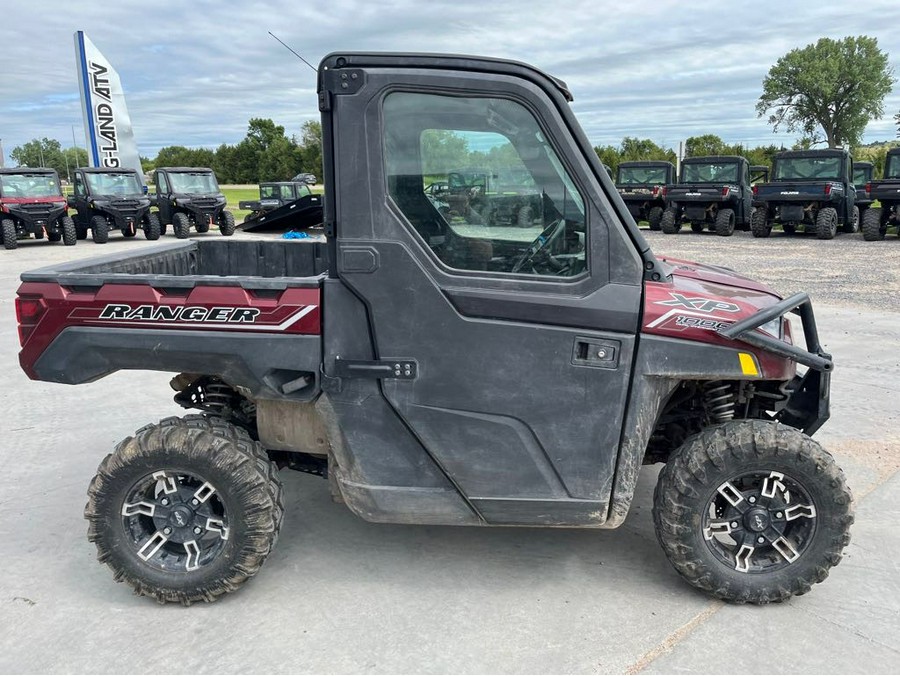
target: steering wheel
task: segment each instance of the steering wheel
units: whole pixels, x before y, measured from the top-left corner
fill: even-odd
[[[520,272],[526,264],[531,263],[532,270],[534,270],[534,264],[539,261],[545,263],[556,272],[562,271],[566,267],[554,258],[547,249],[565,233],[566,221],[561,218],[549,224],[529,246],[516,261],[513,266],[511,272],[516,273]]]

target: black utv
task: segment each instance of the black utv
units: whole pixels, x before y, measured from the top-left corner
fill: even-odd
[[[768,237],[774,224],[780,224],[786,234],[794,234],[798,227],[814,232],[819,239],[833,239],[839,227],[846,233],[856,232],[859,227],[859,210],[855,204],[856,191],[852,179],[853,165],[849,153],[842,149],[820,149],[822,150],[782,151],[774,157],[771,182],[754,186],[754,209],[751,224],[753,237]]]
[[[898,235],[900,235],[900,148],[893,148],[886,154],[884,175],[881,180],[873,180],[869,183],[867,192],[871,200],[878,200],[880,204],[879,208],[872,207],[867,210],[862,222],[863,235],[866,241],[883,240],[889,226],[898,225]]]
[[[736,228],[744,230],[748,229],[752,207],[753,192],[751,183],[750,164],[745,158],[738,156],[709,156],[688,158],[682,161],[680,181],[667,189],[667,207],[661,219],[661,230],[668,235],[678,233],[685,222],[690,223],[692,230],[699,233],[706,228],[721,236],[731,236]]]
[[[676,167],[668,161],[645,160],[647,161],[632,161],[620,163],[617,168],[616,185],[619,193],[635,221],[647,221],[651,230],[656,231],[660,230],[660,224],[666,205],[667,186],[676,183]]]
[[[870,194],[871,183],[874,175],[874,167],[873,163],[865,161],[853,162],[853,181],[856,191],[855,204],[859,209],[859,224],[863,223],[866,212],[874,201]]]
[[[17,249],[19,239],[25,239],[32,235],[37,239],[43,239],[45,232],[50,242],[63,241],[66,246],[76,244],[75,225],[67,213],[66,201],[62,193],[56,171],[48,168],[22,168],[0,169],[0,225],[4,247],[8,249]]]
[[[134,237],[138,229],[142,229],[147,240],[158,240],[161,233],[159,218],[150,210],[151,204],[137,172],[132,169],[100,168],[80,168],[75,171],[73,195],[68,198],[68,205],[76,210],[75,221],[77,239],[85,239],[90,229],[94,242],[102,244],[107,242],[111,230],[120,230],[125,238]]]
[[[305,182],[292,182],[267,182],[259,184],[259,199],[253,200],[239,201],[239,209],[251,211],[245,218],[245,222],[253,221],[263,215],[306,196],[313,195],[310,186]]]
[[[235,230],[235,222],[234,215],[226,209],[227,200],[220,190],[214,173],[210,168],[166,167],[156,169],[154,182],[157,189],[154,199],[162,226],[162,232],[166,235],[168,224],[172,225],[175,236],[180,239],[188,238],[192,225],[198,233],[207,233],[212,225],[217,225],[221,234],[225,236],[232,236]]]

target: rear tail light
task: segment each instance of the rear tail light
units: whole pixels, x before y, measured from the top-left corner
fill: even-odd
[[[15,300],[15,309],[19,335],[20,345],[23,346],[46,310],[46,305],[42,298],[26,297],[17,297]]]
[[[662,195],[663,197],[667,196],[668,188],[669,187],[665,186],[662,189]]]
[[[830,195],[832,190],[832,185],[829,183],[827,183],[824,188],[824,194],[826,195]]]
[[[865,186],[865,191],[867,194],[871,192],[871,188],[872,186],[871,182],[867,182]]]
[[[658,196],[660,191],[660,187],[658,186],[653,186],[652,191],[653,198]]]
[[[753,185],[752,188],[752,194],[755,196],[759,195],[758,194],[758,187],[757,185]]]
[[[721,193],[723,197],[728,195],[730,191],[730,187],[726,186],[722,188],[722,193]]]

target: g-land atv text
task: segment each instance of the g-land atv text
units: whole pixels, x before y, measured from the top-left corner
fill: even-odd
[[[805,593],[840,560],[852,520],[850,492],[831,456],[810,437],[829,417],[831,359],[819,342],[811,303],[804,293],[782,300],[773,290],[729,270],[657,257],[650,250],[572,113],[566,85],[525,64],[474,57],[342,53],[325,57],[318,74],[324,145],[326,243],[211,240],[172,243],[152,250],[25,273],[17,298],[22,366],[32,379],[82,384],[123,368],[171,371],[178,404],[204,412],[145,426],[119,444],[90,484],[86,517],[101,560],[139,593],[164,601],[212,600],[255,576],[276,541],[284,510],[276,465],[328,477],[334,496],[362,518],[376,522],[614,528],[627,518],[641,465],[662,462],[653,510],[657,535],[672,564],[692,585],[728,601],[763,603]],[[442,144],[422,144],[426,131],[456,148],[486,143],[509,170],[526,169],[543,197],[540,232],[486,226],[477,213],[448,220],[424,192],[441,171]],[[802,320],[805,348],[795,344],[790,312]]]

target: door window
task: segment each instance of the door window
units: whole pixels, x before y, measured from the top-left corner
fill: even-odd
[[[169,190],[168,181],[166,175],[163,173],[157,173],[157,192],[161,194],[168,194]]]
[[[76,174],[74,181],[74,195],[80,197],[85,195],[85,191],[84,184],[79,174]]]
[[[573,278],[587,271],[587,225],[584,199],[528,107],[507,99],[394,92],[384,100],[385,158],[389,195],[412,227],[441,262],[453,269]]]

